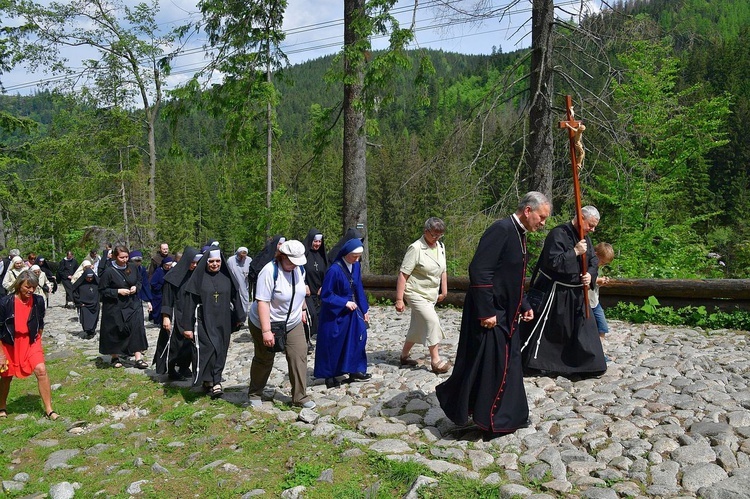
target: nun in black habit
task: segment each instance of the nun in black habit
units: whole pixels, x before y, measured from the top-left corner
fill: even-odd
[[[99,318],[100,309],[99,294],[99,279],[94,270],[88,267],[73,285],[72,290],[73,298],[79,314],[79,321],[82,327],[85,339],[90,339],[94,337],[96,333],[96,328]]]
[[[255,288],[258,276],[263,267],[274,259],[278,248],[286,241],[285,237],[277,234],[270,239],[259,253],[254,256],[251,262],[248,275],[249,288],[254,296]]]
[[[203,388],[214,398],[222,397],[223,393],[221,382],[232,332],[240,328],[245,319],[241,298],[228,269],[225,259],[218,248],[212,248],[204,253],[195,270],[185,286],[185,304],[181,321],[184,336],[193,343],[193,368],[194,372],[193,385],[201,383]]]
[[[161,317],[161,327],[157,343],[154,359],[155,369],[158,374],[168,374],[170,380],[181,381],[185,380],[192,376],[190,369],[192,358],[192,343],[184,337],[179,322],[183,312],[186,299],[185,285],[188,281],[202,256],[195,247],[186,246],[181,259],[164,277],[164,283],[162,288]]]
[[[142,287],[142,280],[136,264],[129,261],[129,253],[126,247],[117,245],[113,251],[113,257],[106,266],[99,280],[99,293],[102,304],[101,313],[99,353],[110,354],[112,367],[123,367],[120,356],[135,356],[134,368],[145,369],[149,366],[142,358],[142,352],[149,348],[145,330],[143,308],[138,294]]]
[[[326,271],[329,266],[329,261],[326,253],[325,240],[321,232],[315,228],[311,228],[303,242],[305,249],[305,255],[307,259],[305,266],[305,283],[307,287],[306,301],[307,305],[308,321],[309,329],[308,344],[310,344],[310,339],[317,334],[318,324],[318,316],[320,311],[321,305],[320,291]]]

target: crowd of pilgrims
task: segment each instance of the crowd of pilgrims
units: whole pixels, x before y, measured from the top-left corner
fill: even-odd
[[[244,246],[227,257],[217,241],[211,239],[200,249],[189,246],[174,254],[164,242],[145,265],[143,252],[119,245],[92,252],[79,264],[71,251],[52,269],[44,258],[30,253],[24,260],[15,249],[0,264],[1,293],[12,295],[0,300],[0,314],[29,301],[25,294],[35,293],[32,311],[38,310],[39,321],[27,327],[17,321],[15,328],[28,330],[19,336],[4,323],[1,361],[11,368],[0,371],[0,417],[6,417],[5,403],[11,378],[36,373],[47,416],[54,420],[40,342],[43,327],[44,303],[59,285],[65,292],[65,307],[76,309],[84,338],[94,339],[99,323],[99,351],[114,369],[129,365],[142,370],[153,364],[155,372],[177,381],[189,380],[215,399],[223,395],[222,381],[232,334],[247,325],[254,345],[248,389],[248,405],[260,407],[277,352],[286,355],[293,405],[313,409],[316,405],[307,392],[309,355],[315,352],[313,377],[322,379],[329,390],[344,382],[368,381],[366,346],[370,320],[359,260],[363,252],[363,234],[350,228],[329,252],[322,233],[313,227],[302,241],[275,236],[252,259]],[[524,375],[600,376],[607,368],[600,338],[607,332],[603,311],[594,307],[594,318],[587,312],[598,303],[584,301],[586,286],[598,298],[598,286],[607,280],[598,276],[598,266],[612,260],[612,247],[593,246],[590,238],[601,218],[594,206],[583,206],[580,217],[550,230],[532,275],[529,293],[523,292],[527,266],[526,235],[543,227],[553,207],[544,194],[532,191],[523,196],[513,214],[492,224],[483,235],[469,267],[469,288],[465,298],[455,365],[440,356],[438,345],[445,335],[434,307],[448,294],[443,220],[433,216],[424,223],[422,236],[408,247],[397,276],[395,308],[400,314],[408,304],[412,315],[398,362],[403,369],[420,365],[409,353],[417,342],[429,349],[429,369],[436,374],[453,373],[435,389],[437,397],[447,417],[460,427],[479,428],[489,440],[528,425],[528,407],[523,381]],[[149,348],[146,334],[147,321],[160,329],[150,364],[143,356]],[[37,354],[33,363],[18,362],[32,346]]]
[[[271,323],[285,322],[287,332],[282,350],[288,360],[293,404],[311,409],[315,404],[307,393],[307,358],[314,350],[313,340],[317,337],[320,319],[324,325],[324,335],[316,342],[326,351],[318,353],[315,369],[333,387],[332,380],[344,376],[350,381],[368,380],[365,350],[368,306],[361,280],[359,257],[363,251],[362,234],[351,228],[328,253],[321,232],[312,228],[303,241],[289,240],[279,235],[270,238],[264,248],[252,258],[247,247],[240,247],[227,258],[217,241],[210,240],[200,249],[189,246],[173,254],[166,242],[145,263],[143,252],[120,245],[108,246],[101,252],[93,249],[80,264],[71,251],[55,266],[50,266],[44,257],[30,253],[25,260],[15,248],[0,264],[0,278],[3,282],[2,295],[11,291],[20,271],[31,270],[39,277],[39,285],[35,291],[49,303],[49,295],[61,287],[65,295],[65,308],[75,309],[84,339],[94,339],[98,334],[100,354],[108,356],[112,368],[130,366],[143,370],[152,365],[156,372],[176,381],[190,380],[214,398],[223,396],[222,378],[232,333],[247,325],[255,343],[249,391],[250,405],[258,405],[273,365],[275,337],[271,331]],[[149,348],[146,332],[149,323],[160,329],[150,364],[143,356]],[[323,285],[329,273],[337,278],[327,280],[333,292],[324,307]],[[328,272],[338,261],[337,272]]]

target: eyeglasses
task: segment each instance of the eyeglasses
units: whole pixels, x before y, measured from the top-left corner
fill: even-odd
[[[426,231],[433,239],[438,240],[444,237],[444,233],[434,234],[431,230],[427,229]]]

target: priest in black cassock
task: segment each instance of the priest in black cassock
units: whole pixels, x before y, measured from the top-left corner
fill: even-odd
[[[577,219],[554,228],[548,235],[538,262],[538,270],[532,278],[530,295],[538,296],[539,303],[536,320],[522,325],[521,331],[523,340],[523,362],[527,374],[544,374],[551,373],[565,375],[596,376],[606,372],[606,362],[593,313],[587,319],[584,314],[589,305],[584,299],[583,286],[595,282],[598,272],[598,261],[589,234],[595,230],[600,218],[598,210],[592,206],[583,206],[582,211],[584,240],[579,238]],[[587,268],[582,270],[580,256],[585,253]]]
[[[90,339],[95,336],[100,310],[99,281],[98,277],[92,268],[87,268],[72,286],[72,294],[74,301],[79,313],[79,321],[82,327],[85,339]]]
[[[469,268],[470,287],[465,298],[456,361],[450,378],[436,387],[436,393],[441,406],[447,417],[458,425],[466,425],[470,416],[478,428],[484,431],[484,439],[492,439],[528,425],[528,405],[524,388],[518,328],[519,320],[532,320],[534,313],[522,297],[526,268],[526,233],[535,231],[544,226],[552,205],[542,193],[533,191],[526,194],[519,203],[517,211],[509,217],[495,222],[483,234]]]
[[[306,296],[309,330],[308,345],[310,345],[310,338],[317,334],[318,324],[318,318],[321,306],[320,291],[326,271],[329,266],[329,262],[326,252],[325,241],[322,233],[315,228],[311,228],[303,242],[305,249],[305,254],[307,261],[305,265],[305,283],[307,287]]]
[[[240,295],[234,284],[221,251],[216,247],[210,247],[203,255],[191,277],[185,285],[186,299],[181,321],[184,336],[193,342],[193,368],[194,372],[193,385],[201,383],[204,390],[214,398],[222,397],[223,393],[221,382],[232,332],[240,328],[246,317],[243,309]]]
[[[186,299],[185,285],[188,281],[202,256],[195,247],[187,246],[184,250],[182,257],[175,267],[165,274],[162,290],[161,315],[161,327],[154,357],[155,370],[159,374],[168,374],[169,379],[175,381],[182,381],[192,376],[190,365],[192,361],[192,343],[183,336],[179,321],[182,315]]]

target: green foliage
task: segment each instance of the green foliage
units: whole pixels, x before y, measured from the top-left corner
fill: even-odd
[[[717,308],[712,312],[708,311],[705,306],[690,306],[677,309],[667,306],[661,306],[657,298],[651,296],[640,306],[632,303],[620,302],[616,306],[608,308],[606,312],[608,318],[637,323],[648,323],[668,325],[682,325],[699,327],[710,330],[717,329],[737,329],[750,331],[750,312],[737,309],[730,312],[721,311]]]
[[[306,463],[297,463],[288,475],[280,485],[283,490],[301,485],[307,487],[313,485],[323,470],[323,466]]]
[[[341,233],[343,183],[340,121],[343,63],[330,55],[289,68],[274,50],[270,53],[273,70],[283,68],[283,78],[269,84],[265,77],[267,49],[284,38],[278,25],[287,3],[269,0],[238,3],[203,1],[214,66],[228,76],[221,87],[204,91],[195,79],[174,94],[155,123],[157,148],[156,178],[151,181],[145,168],[146,142],[142,127],[147,113],[117,105],[104,109],[103,103],[121,103],[130,97],[124,62],[107,56],[86,64],[100,76],[74,99],[46,93],[28,97],[0,96],[0,116],[25,117],[40,124],[35,128],[19,127],[0,134],[0,200],[6,240],[47,254],[64,246],[88,245],[94,227],[143,247],[149,244],[149,230],[178,247],[216,237],[227,250],[242,244],[257,252],[270,232],[301,238],[314,225],[333,243]],[[610,67],[579,64],[579,55],[590,55],[587,44],[557,47],[572,62],[567,69],[583,86],[576,93],[576,109],[586,122],[587,167],[582,177],[585,201],[597,205],[604,217],[593,239],[613,243],[617,253],[612,274],[625,277],[750,277],[750,148],[745,129],[750,117],[750,38],[747,2],[687,0],[623,3],[624,17],[604,10],[583,21],[582,28],[601,27]],[[368,15],[358,20],[360,34],[385,33],[391,38],[391,50],[371,52],[366,37],[349,55],[365,69],[366,92],[361,105],[368,110],[368,240],[373,273],[395,273],[407,245],[419,236],[421,224],[428,216],[440,216],[449,224],[445,239],[450,275],[464,275],[479,238],[489,223],[511,212],[530,175],[523,164],[525,91],[529,51],[472,56],[429,50],[405,51],[412,33],[389,16],[393,1],[380,0],[367,2]],[[271,211],[266,208],[266,103],[275,107],[272,119],[274,138]],[[555,181],[556,217],[547,226],[570,219],[568,170]],[[126,12],[144,34],[155,27],[148,20],[150,9],[140,6]],[[0,62],[19,55],[15,38],[0,46]],[[545,232],[530,235],[530,256],[538,255]],[[153,67],[169,71],[169,60],[150,50]],[[578,36],[577,26],[562,26],[558,36]],[[561,147],[554,165],[557,174],[567,162]],[[147,193],[155,185],[156,208],[151,211]],[[328,69],[341,78],[324,82]],[[611,93],[596,91],[614,81]],[[42,62],[43,51],[27,54]],[[136,47],[145,49],[138,40],[128,39]]]
[[[417,478],[421,475],[429,476],[433,475],[424,464],[413,461],[398,461],[390,460],[381,455],[371,455],[369,459],[370,464],[374,472],[383,479],[398,485],[409,485]]]
[[[500,495],[500,488],[502,484],[489,484],[461,477],[456,474],[446,474],[440,477],[440,485],[439,489],[431,488],[427,487],[420,489],[419,494],[420,499],[451,499],[461,497],[475,499],[497,499]]]
[[[708,187],[708,163],[705,158],[714,149],[727,143],[725,126],[730,102],[726,95],[704,99],[701,86],[694,85],[681,90],[677,88],[679,61],[673,54],[671,40],[666,38],[658,42],[635,39],[618,57],[626,69],[625,77],[614,85],[614,105],[618,112],[617,125],[623,138],[615,151],[614,161],[597,171],[595,196],[605,219],[602,230],[618,251],[617,266],[623,274],[642,277],[721,277],[722,273],[715,260],[705,257],[710,252],[701,231],[709,220],[715,220],[719,213],[711,201],[713,196]],[[641,15],[632,21],[632,31],[649,32],[650,20]]]

